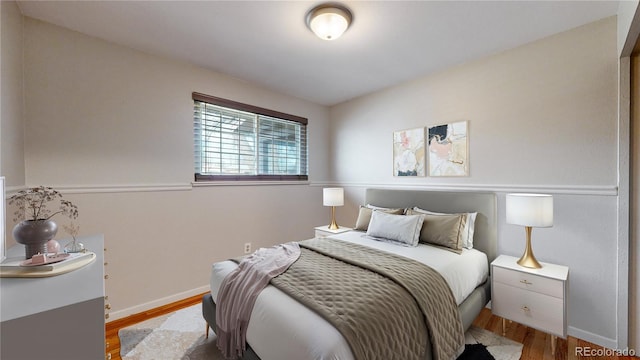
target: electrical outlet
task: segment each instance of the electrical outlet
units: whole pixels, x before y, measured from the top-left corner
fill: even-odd
[[[251,243],[245,243],[244,246],[244,253],[247,254],[251,253]]]

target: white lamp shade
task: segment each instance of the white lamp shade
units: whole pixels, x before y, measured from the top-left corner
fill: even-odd
[[[553,199],[552,195],[538,194],[506,194],[506,222],[509,224],[534,227],[549,227],[553,226]]]
[[[323,188],[323,206],[344,206],[344,193],[343,188]]]
[[[322,5],[312,10],[309,15],[307,22],[310,29],[320,38],[326,40],[334,40],[338,38],[346,31],[350,24],[351,18],[351,14],[345,9],[339,7],[327,6]]]

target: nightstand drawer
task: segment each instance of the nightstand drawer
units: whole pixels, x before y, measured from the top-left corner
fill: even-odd
[[[494,287],[493,292],[495,296],[492,300],[492,310],[494,314],[514,321],[564,338],[566,335],[564,331],[564,304],[563,299],[534,292],[503,284],[499,282],[493,282]]]
[[[563,281],[558,280],[546,277],[539,276],[496,266],[493,266],[493,273],[494,281],[504,284],[538,293],[549,295],[561,299],[564,297],[564,285]]]

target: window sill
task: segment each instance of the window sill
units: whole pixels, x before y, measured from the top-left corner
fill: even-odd
[[[299,180],[269,181],[261,181],[257,180],[255,181],[204,181],[192,182],[192,187],[200,187],[223,186],[271,186],[288,185],[286,186],[295,185],[310,185],[310,181],[306,180],[305,181]]]

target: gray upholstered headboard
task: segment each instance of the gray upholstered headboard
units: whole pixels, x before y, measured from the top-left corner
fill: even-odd
[[[470,192],[462,191],[456,192],[440,191],[403,190],[381,189],[366,189],[365,203],[382,207],[405,208],[417,206],[424,209],[436,212],[454,213],[471,212],[478,212],[475,223],[474,240],[474,248],[486,253],[490,262],[495,259],[497,252],[497,199],[495,193],[485,192]]]

